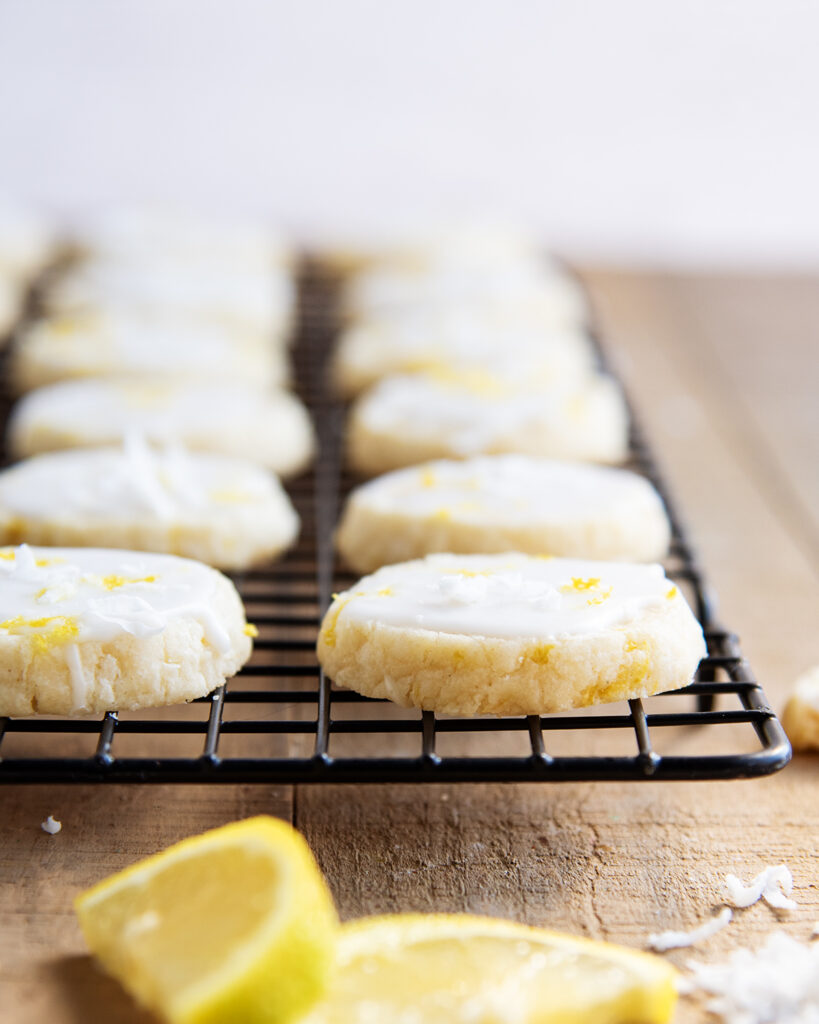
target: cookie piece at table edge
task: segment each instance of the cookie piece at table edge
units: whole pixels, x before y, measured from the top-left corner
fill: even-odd
[[[794,749],[798,751],[819,751],[819,665],[800,675],[796,682],[784,708],[782,716],[782,724]]]

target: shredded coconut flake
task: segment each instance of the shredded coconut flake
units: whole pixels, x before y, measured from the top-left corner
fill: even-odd
[[[658,952],[664,952],[670,949],[688,947],[707,939],[729,924],[733,915],[730,908],[724,907],[717,916],[690,932],[674,931],[672,930],[650,935],[648,939],[648,946]]]
[[[54,835],[60,832],[62,828],[61,822],[55,819],[53,816],[49,815],[46,820],[41,823],[41,829],[50,835]]]
[[[793,880],[791,872],[785,864],[765,868],[748,886],[743,885],[740,879],[731,873],[726,876],[725,883],[731,901],[736,908],[745,908],[751,906],[761,898],[772,908],[791,910],[796,908],[797,904],[789,897],[793,887]]]
[[[686,990],[703,991],[713,997],[705,1008],[727,1024],[817,1024],[819,1020],[819,946],[800,943],[782,932],[773,932],[759,950],[737,949],[724,964],[687,963],[692,976]]]

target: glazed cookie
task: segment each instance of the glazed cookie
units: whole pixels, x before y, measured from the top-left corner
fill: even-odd
[[[30,392],[14,406],[8,428],[8,446],[16,458],[66,448],[117,445],[132,433],[143,435],[153,444],[178,443],[189,449],[243,457],[285,476],[305,469],[313,454],[313,431],[306,409],[294,395],[282,390],[265,391],[218,384],[183,385],[147,378],[142,380],[103,378],[63,382]]]
[[[233,675],[251,655],[253,630],[246,621],[242,602],[232,583],[217,571],[192,560],[114,550],[21,547],[0,549],[0,715],[21,716],[36,714],[74,715],[181,703],[207,694]]]
[[[282,271],[276,273],[207,264],[177,265],[159,260],[152,262],[134,264],[89,260],[83,262],[52,285],[46,297],[48,307],[51,311],[72,313],[99,308],[113,308],[132,313],[173,313],[180,317],[186,316],[197,323],[216,320],[232,327],[263,332],[271,338],[282,337],[291,328],[295,307],[295,286],[289,273]]]
[[[495,316],[505,310],[515,310],[554,326],[576,326],[585,323],[587,316],[586,301],[581,289],[568,275],[537,260],[523,259],[500,265],[470,266],[447,264],[417,269],[386,267],[363,271],[348,282],[342,293],[342,311],[347,318],[355,321],[380,316],[405,316],[409,313],[446,313],[467,307],[477,312]]]
[[[275,476],[252,463],[225,456],[185,452],[179,448],[157,452],[136,438],[128,438],[124,449],[83,449],[38,455],[0,473],[0,543],[28,543],[75,547],[100,546],[170,553],[195,558],[222,569],[239,570],[280,553],[293,542],[299,531],[299,518]]]
[[[66,379],[118,375],[154,375],[160,377],[225,381],[260,387],[282,386],[289,378],[288,358],[283,346],[264,345],[258,337],[215,321],[196,325],[189,318],[176,315],[108,311],[59,315],[34,324],[18,340],[13,350],[10,370],[12,385],[19,393]]]
[[[458,556],[442,554],[381,569],[335,599],[324,618],[318,642],[319,661],[335,683],[374,698],[387,698],[403,706],[454,714],[528,715],[549,713],[595,704],[646,696],[688,685],[705,650],[702,631],[686,602],[658,565],[534,558],[519,554]]]
[[[616,463],[627,457],[627,411],[620,391],[612,379],[595,374],[576,387],[547,389],[532,381],[475,371],[467,374],[424,374],[387,377],[357,400],[351,411],[347,439],[350,464],[361,474],[372,475],[438,458],[461,459],[480,454],[522,453],[554,458]]]
[[[412,223],[387,225],[382,230],[364,235],[342,234],[324,238],[318,250],[318,259],[334,271],[349,275],[369,269],[389,267],[411,271],[426,270],[447,265],[465,267],[502,266],[523,260],[539,260],[543,264],[544,257],[540,240],[511,224],[486,221],[451,222],[420,225],[414,217]]]
[[[798,750],[819,750],[819,666],[816,666],[798,679],[783,712],[782,723],[794,748]]]
[[[370,321],[352,326],[342,333],[332,361],[332,376],[335,389],[345,397],[354,396],[388,375],[429,371],[455,374],[492,367],[506,373],[514,370],[522,376],[541,381],[545,386],[579,380],[593,371],[594,357],[590,342],[581,330],[545,329],[514,315],[496,317],[476,315],[465,309],[439,316]]]
[[[75,246],[86,255],[112,262],[129,263],[154,263],[158,260],[168,264],[185,265],[207,264],[231,268],[239,267],[269,272],[271,268],[287,267],[293,260],[292,249],[277,232],[266,226],[230,221],[207,219],[177,210],[123,208],[109,211],[78,226],[74,233]]]
[[[653,561],[666,555],[671,532],[660,496],[645,478],[624,470],[549,460],[521,455],[497,455],[461,461],[439,461],[389,473],[355,489],[348,499],[337,534],[337,547],[352,569],[361,573],[435,552],[487,553],[511,551],[612,560]]]

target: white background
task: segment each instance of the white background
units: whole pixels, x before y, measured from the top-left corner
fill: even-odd
[[[0,191],[72,212],[112,201],[169,202],[275,216],[297,231],[318,234],[327,227],[370,228],[397,218],[488,211],[529,221],[569,256],[630,261],[753,264],[819,263],[819,3],[802,0],[677,0],[560,0],[488,3],[466,0],[349,0],[335,3],[312,0],[0,0]]]

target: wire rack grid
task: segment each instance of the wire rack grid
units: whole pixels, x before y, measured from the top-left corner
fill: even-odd
[[[319,435],[319,455],[313,472],[292,482],[288,489],[304,523],[299,543],[278,563],[233,576],[251,619],[260,629],[252,660],[228,685],[189,705],[140,713],[110,713],[91,719],[0,719],[0,782],[11,783],[248,783],[492,782],[720,779],[757,777],[780,770],[790,759],[789,741],[743,657],[736,636],[716,624],[713,603],[687,536],[639,426],[632,415],[630,467],[650,478],[666,501],[674,533],[666,571],[686,592],[705,630],[708,648],[693,684],[682,691],[623,704],[552,716],[460,718],[406,710],[335,688],[316,663],[315,643],[320,621],[333,593],[353,582],[336,564],[332,538],[341,502],[353,482],[343,468],[342,441],[344,410],[326,387],[325,362],[337,329],[332,282],[309,270],[302,280],[299,329],[294,350],[298,390],[312,411]],[[656,737],[670,737],[666,752]],[[740,742],[731,726],[744,726]]]

